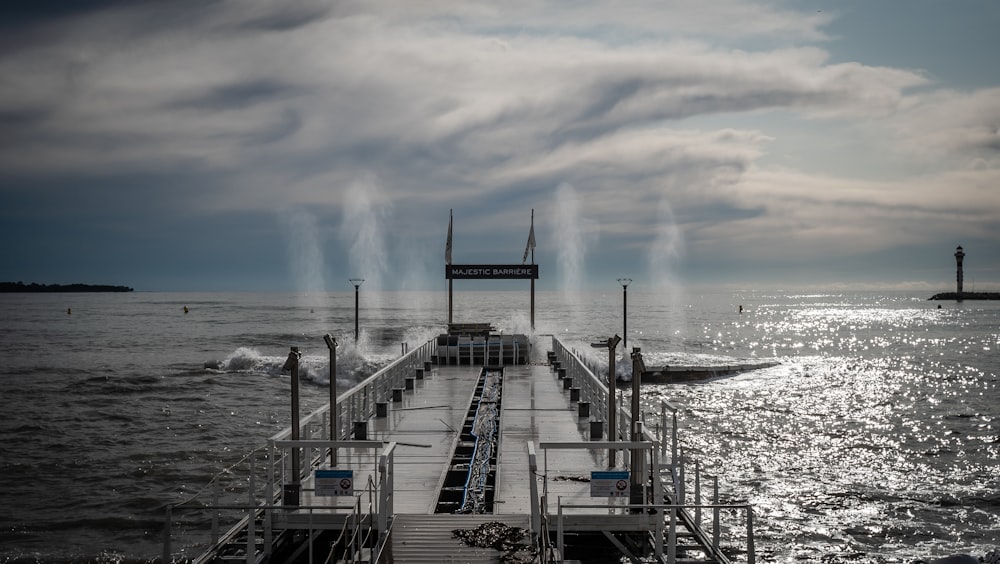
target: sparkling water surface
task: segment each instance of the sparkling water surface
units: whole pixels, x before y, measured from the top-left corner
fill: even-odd
[[[758,562],[900,562],[964,552],[980,556],[1000,546],[1000,302],[926,302],[926,296],[905,293],[645,292],[629,291],[627,347],[641,347],[647,366],[778,360],[779,366],[697,383],[642,386],[647,420],[656,421],[662,399],[681,406],[682,449],[719,479],[725,501],[747,501],[755,506]],[[354,343],[354,294],[0,294],[0,372],[4,385],[0,429],[0,486],[7,510],[0,512],[0,561],[85,562],[151,561],[160,555],[165,506],[188,498],[222,470],[232,467],[289,423],[289,378],[280,369],[291,345],[303,350],[303,414],[327,402],[328,353],[321,336],[330,332],[338,338],[338,382],[356,382],[399,355],[404,342],[415,347],[443,330],[448,313],[445,292],[361,292],[360,340]],[[589,344],[623,331],[620,291],[580,293],[539,292],[536,298],[536,334],[555,334],[603,367],[608,360]],[[457,292],[454,321],[487,321],[508,332],[530,332],[528,292]],[[630,366],[620,359],[618,373]]]

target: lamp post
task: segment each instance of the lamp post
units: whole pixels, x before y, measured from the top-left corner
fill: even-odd
[[[336,339],[329,334],[325,334],[324,339],[329,350],[330,354],[329,378],[330,382],[330,440],[335,441],[339,440],[338,431],[339,416],[337,402],[336,367],[336,350],[337,344]],[[335,467],[337,463],[337,447],[331,447],[330,456],[330,466]]]
[[[348,280],[354,285],[355,289],[355,328],[354,332],[355,346],[357,346],[359,335],[358,321],[359,299],[359,289],[361,285],[365,280],[360,278],[353,278]]]
[[[627,287],[633,280],[629,278],[618,278],[617,281],[623,286],[623,349],[627,351]]]

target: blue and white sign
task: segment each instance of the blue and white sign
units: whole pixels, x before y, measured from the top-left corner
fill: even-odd
[[[316,469],[314,479],[316,496],[353,496],[353,470],[326,470]]]
[[[591,497],[628,498],[630,493],[629,471],[591,471]]]

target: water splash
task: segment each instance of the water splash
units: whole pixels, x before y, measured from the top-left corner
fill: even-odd
[[[316,216],[304,210],[287,208],[279,212],[278,221],[284,232],[288,248],[289,269],[296,289],[299,293],[297,300],[299,306],[304,309],[314,310],[325,302],[326,282],[324,272],[324,262]]]
[[[554,220],[553,244],[558,251],[557,259],[560,291],[564,296],[575,293],[581,289],[586,251],[584,221],[581,216],[579,196],[573,186],[567,183],[562,183],[557,188],[554,200],[555,215]]]
[[[365,279],[365,287],[375,290],[383,288],[383,280],[388,268],[387,251],[383,225],[391,215],[391,205],[383,198],[381,186],[376,177],[370,174],[352,183],[344,195],[343,212],[340,233],[342,238],[350,242],[349,253],[349,260],[352,276]],[[381,308],[373,307],[375,311]]]
[[[657,233],[648,251],[648,273],[650,281],[647,285],[657,291],[674,290],[678,285],[676,274],[676,266],[683,253],[684,244],[683,235],[676,221],[674,212],[668,200],[664,198],[660,203],[659,210],[659,221],[657,225]]]
[[[649,281],[645,285],[657,295],[654,302],[659,304],[660,312],[652,312],[661,318],[661,330],[682,340],[686,332],[686,319],[683,303],[684,299],[682,286],[677,276],[677,266],[684,253],[684,240],[682,231],[677,223],[672,207],[667,199],[663,197],[659,206],[657,233],[649,248],[647,256]],[[630,344],[634,341],[630,335]]]

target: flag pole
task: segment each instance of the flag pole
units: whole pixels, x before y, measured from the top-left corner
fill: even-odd
[[[453,209],[450,209],[449,214],[449,224],[446,248],[446,268],[448,268],[447,276],[448,280],[448,324],[451,325],[453,321],[453,281],[450,270],[452,249],[452,237],[453,215]]]
[[[535,279],[532,275],[530,282],[530,326],[533,333],[535,329]],[[530,234],[533,238],[534,233],[533,230],[533,223],[534,211],[532,207],[531,214],[531,223]],[[531,248],[531,264],[535,266],[534,250],[534,246],[532,243]]]

